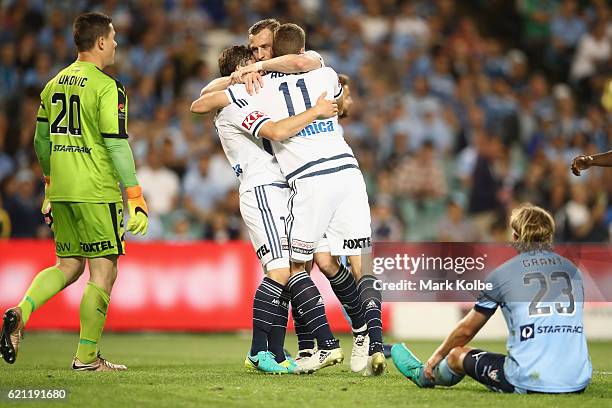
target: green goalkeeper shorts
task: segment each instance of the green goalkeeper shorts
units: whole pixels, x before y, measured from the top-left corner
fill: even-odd
[[[123,203],[91,203],[69,202],[51,202],[53,224],[57,257],[82,257],[93,258],[111,255],[121,255],[125,254],[123,218]]]

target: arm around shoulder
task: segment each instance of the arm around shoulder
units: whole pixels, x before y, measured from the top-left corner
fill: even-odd
[[[193,113],[203,114],[211,112],[215,110],[220,109],[230,104],[230,102],[225,92],[226,91],[214,91],[216,92],[207,93],[203,95],[191,104],[190,111]]]
[[[230,86],[231,82],[230,77],[221,77],[213,80],[206,85],[200,92],[200,96],[213,92],[218,91],[222,91],[226,89]]]

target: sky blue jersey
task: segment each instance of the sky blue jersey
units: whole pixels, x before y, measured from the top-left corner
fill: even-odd
[[[490,315],[494,313],[497,307],[501,307],[509,332],[507,343],[508,356],[505,361],[504,370],[508,381],[515,386],[526,390],[552,393],[577,391],[586,387],[590,382],[592,370],[583,324],[584,289],[581,273],[575,265],[567,259],[549,250],[539,250],[520,253],[499,267],[488,276],[487,281],[493,284],[493,289],[482,292],[475,306],[477,311]]]

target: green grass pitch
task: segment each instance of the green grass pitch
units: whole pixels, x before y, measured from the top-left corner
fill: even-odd
[[[295,376],[291,375],[275,376],[246,372],[242,365],[249,343],[248,334],[105,334],[101,345],[104,353],[111,361],[126,364],[131,369],[124,373],[74,373],[69,369],[78,336],[73,333],[27,333],[17,363],[12,366],[0,363],[0,406],[77,406],[90,408],[111,406],[184,407],[305,407],[466,407],[530,407],[577,406],[581,408],[612,406],[612,342],[592,342],[589,346],[595,372],[592,386],[582,395],[502,395],[491,393],[468,377],[452,389],[419,389],[400,375],[390,360],[388,372],[384,377],[365,378],[350,372],[348,365],[351,344],[349,337],[341,337],[346,359],[343,365],[327,368],[313,375]],[[48,403],[19,401],[10,403],[6,398],[7,390],[14,389],[68,389],[69,395],[66,401]],[[407,342],[420,358],[427,359],[436,342]],[[476,342],[476,346],[494,351],[504,351],[503,342]],[[288,336],[287,342],[289,351],[295,352],[295,336]]]

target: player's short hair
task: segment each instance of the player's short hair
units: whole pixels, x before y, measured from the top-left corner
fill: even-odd
[[[351,85],[350,84],[350,78],[348,75],[344,74],[338,74],[339,82],[342,87]],[[346,107],[342,107],[342,108],[338,116],[339,119],[343,119],[349,116],[348,108],[347,110]]]
[[[273,50],[273,55],[276,57],[291,54],[298,54],[305,46],[305,32],[299,25],[292,23],[287,23],[279,26],[274,35]]]
[[[251,26],[248,31],[248,35],[256,35],[265,29],[269,30],[274,34],[280,25],[279,21],[273,18],[261,20]]]
[[[350,84],[350,78],[348,75],[344,74],[338,74],[339,81],[342,87],[343,86],[349,86]]]
[[[512,211],[510,219],[510,225],[517,241],[526,244],[552,244],[555,229],[555,225],[553,217],[547,211],[540,207],[528,203],[524,203]]]
[[[252,58],[252,53],[249,48],[243,45],[239,45],[237,46],[232,46],[227,48],[222,51],[219,57],[218,62],[220,74],[223,76],[229,76],[235,71],[238,66],[245,65],[246,62]]]
[[[111,30],[109,25],[112,23],[111,17],[100,13],[88,12],[79,15],[75,20],[73,26],[73,37],[76,48],[80,52],[88,51],[92,49],[99,37],[107,37]]]

